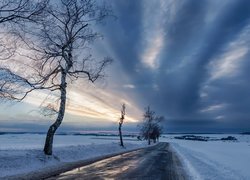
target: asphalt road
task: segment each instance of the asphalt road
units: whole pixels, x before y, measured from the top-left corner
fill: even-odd
[[[127,153],[109,158],[81,167],[72,170],[50,178],[47,180],[64,179],[81,179],[85,180],[118,179],[137,179],[168,180],[183,180],[187,179],[186,174],[178,157],[171,149],[168,143],[158,143],[158,145],[147,148]]]

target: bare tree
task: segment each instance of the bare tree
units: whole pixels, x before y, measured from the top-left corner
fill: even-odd
[[[122,133],[121,128],[125,118],[125,107],[126,109],[125,104],[122,104],[121,113],[121,117],[119,122],[119,126],[118,130],[119,130],[120,144],[123,148],[124,146],[122,137]]]
[[[159,138],[162,133],[162,127],[159,123],[163,121],[163,117],[158,117],[162,119],[156,120],[157,121],[153,123],[152,128],[150,135],[150,139],[152,139],[155,144],[157,140],[158,142],[159,140]]]
[[[12,23],[15,22],[17,23],[22,20],[31,20],[38,15],[41,14],[41,13],[46,6],[49,0],[40,0],[36,1],[32,0],[1,0],[0,3],[0,24],[10,22]]]
[[[43,18],[36,20],[33,24],[26,27],[22,27],[22,33],[18,32],[18,35],[25,45],[27,53],[22,52],[19,54],[34,62],[25,66],[29,69],[29,73],[17,72],[10,68],[5,68],[4,70],[13,82],[2,83],[2,90],[6,93],[1,96],[21,101],[31,92],[35,90],[40,90],[44,89],[53,92],[59,92],[59,106],[57,110],[57,117],[55,121],[48,130],[44,147],[44,153],[48,155],[52,154],[53,139],[56,131],[63,120],[66,106],[67,94],[67,84],[80,78],[84,78],[93,83],[98,79],[104,77],[104,68],[111,63],[112,59],[108,58],[98,61],[92,57],[89,48],[92,42],[101,36],[93,30],[93,26],[98,22],[100,22],[111,13],[109,7],[93,0],[60,0],[49,4],[45,9],[43,13]],[[16,86],[23,86],[18,91],[14,90]]]
[[[4,60],[8,59],[12,56],[14,55],[16,48],[16,42],[12,40],[10,43],[9,38],[11,37],[3,38],[9,34],[4,31],[9,31],[9,29],[4,29],[2,28],[12,26],[13,28],[13,24],[20,24],[20,22],[29,21],[34,21],[36,17],[38,17],[43,11],[47,4],[49,0],[40,0],[36,1],[30,0],[1,0],[0,3],[0,24],[1,28],[0,45],[0,60]]]
[[[143,116],[144,117],[143,120],[142,124],[140,126],[140,133],[142,137],[142,138],[147,140],[149,145],[151,144],[151,140],[152,138],[154,142],[156,142],[157,138],[158,140],[161,133],[162,133],[162,129],[160,124],[164,119],[164,117],[162,116],[156,116],[156,113],[150,109],[150,107],[149,105],[146,109],[146,111]]]

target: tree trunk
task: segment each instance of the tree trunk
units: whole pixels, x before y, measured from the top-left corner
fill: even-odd
[[[121,128],[122,124],[120,122],[119,124],[119,132],[120,140],[120,144],[123,148],[124,146],[122,136]]]
[[[151,142],[150,138],[150,135],[148,133],[148,144],[149,146]]]
[[[67,85],[66,80],[66,73],[64,72],[62,72],[61,81],[61,85],[60,90],[61,92],[60,101],[61,99],[60,104],[58,115],[56,120],[50,127],[47,133],[46,139],[44,147],[44,153],[47,155],[52,155],[53,144],[53,140],[55,132],[62,122],[65,113],[66,99],[66,89]]]

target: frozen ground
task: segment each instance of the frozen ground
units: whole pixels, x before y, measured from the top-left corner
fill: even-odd
[[[174,136],[181,136],[179,135],[165,135],[165,137],[160,140],[170,142],[172,146],[177,152],[180,156],[189,172],[191,179],[199,179],[232,180],[239,180],[250,179],[250,169],[249,171],[250,163],[250,135],[231,135],[235,137],[239,140],[237,142],[227,141],[208,141],[206,142],[202,141],[198,141],[184,140],[174,139]],[[206,135],[202,134],[201,136],[206,136],[216,138],[220,138],[230,136],[230,135],[224,134],[217,135],[215,134],[210,134]]]
[[[43,147],[46,136],[46,134],[3,134],[5,135],[0,135],[0,150],[6,150],[13,149],[17,150],[26,149],[42,149]],[[112,136],[94,136],[86,135],[88,136],[76,135],[55,135],[54,142],[54,147],[59,147],[70,146],[79,145],[100,144],[104,144],[112,142],[119,142],[118,137]],[[124,137],[125,140],[128,140],[128,142],[136,143],[136,138],[128,137]]]
[[[124,138],[125,140],[126,150],[118,146],[118,137],[92,136],[55,135],[54,156],[50,157],[44,155],[42,151],[45,135],[35,134],[9,135],[0,135],[0,178],[9,175],[31,172],[40,169],[47,168],[51,166],[61,165],[67,162],[72,162],[124,151],[145,146],[145,142],[136,141],[136,138]],[[250,165],[250,135],[231,135],[239,140],[235,142],[229,141],[206,141],[208,142],[174,139],[174,136],[182,136],[180,135],[165,135],[159,140],[161,141],[170,142],[173,149],[176,150],[187,169],[190,175],[191,179],[196,179],[200,180],[205,179],[234,180],[238,180],[250,179],[250,173],[249,169]],[[228,134],[210,134],[206,135],[202,134],[201,136],[208,136],[216,139],[229,136]]]
[[[5,135],[0,135],[0,140],[1,144],[0,151],[0,178],[6,176],[26,173],[56,165],[63,165],[64,163],[71,162],[88,159],[101,156],[125,151],[142,147],[147,145],[143,142],[136,141],[136,138],[124,138],[124,142],[126,147],[125,149],[120,147],[118,143],[119,142],[118,137],[83,136],[63,135],[56,135],[54,143],[54,156],[50,157],[44,155],[42,151],[45,135],[35,134],[22,134],[14,135],[9,134]]]

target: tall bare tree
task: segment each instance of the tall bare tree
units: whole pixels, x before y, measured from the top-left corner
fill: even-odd
[[[122,104],[121,113],[120,121],[119,122],[119,126],[118,130],[119,130],[120,144],[123,148],[124,146],[122,136],[122,130],[121,132],[122,125],[124,121],[125,117],[125,107],[126,109],[125,104]]]
[[[112,59],[107,57],[99,61],[92,57],[89,48],[93,41],[101,36],[93,30],[93,26],[97,23],[103,21],[111,12],[110,8],[105,5],[93,0],[59,0],[50,3],[45,9],[43,13],[43,18],[38,19],[32,24],[26,27],[22,27],[22,31],[17,33],[24,44],[28,53],[22,53],[22,55],[34,63],[27,65],[29,73],[17,72],[10,68],[3,68],[2,71],[12,81],[5,81],[0,88],[5,92],[4,96],[11,99],[22,100],[32,91],[45,89],[54,92],[59,92],[59,106],[57,110],[57,117],[54,123],[50,126],[48,130],[44,147],[44,153],[48,155],[52,154],[53,141],[54,135],[63,120],[66,106],[67,94],[67,84],[79,78],[84,78],[93,83],[98,79],[104,77],[104,68],[111,63]],[[23,88],[15,89],[20,86]]]

